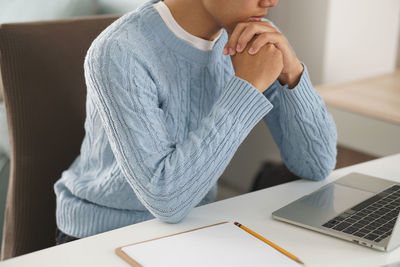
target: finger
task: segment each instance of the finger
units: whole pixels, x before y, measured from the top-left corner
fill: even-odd
[[[228,31],[227,30],[228,40],[225,45],[223,50],[223,54],[226,55],[230,54],[229,53],[227,46],[228,44],[229,38],[230,40],[231,33],[232,32]]]
[[[245,28],[238,39],[236,46],[238,47],[237,51],[240,52],[247,46],[249,41],[252,40],[255,35],[258,35],[269,32],[277,32],[276,29],[271,26],[266,25],[262,25],[254,23],[251,23],[253,24]]]
[[[272,27],[276,29],[276,31],[278,31],[272,24],[270,21],[266,20],[264,20],[263,23],[267,24],[267,25]]]
[[[242,52],[247,45],[248,41],[251,40],[257,33],[266,32],[278,32],[278,30],[268,21],[262,21],[260,22],[242,22],[237,24],[232,33],[228,33],[228,41],[225,46],[223,52],[226,56],[228,54],[233,55],[237,52]],[[247,37],[247,41],[243,41],[238,45],[239,39],[241,34],[245,29],[251,25],[254,25],[252,26],[253,28],[255,24],[256,25],[258,26],[257,29],[261,29],[253,34],[250,34],[250,37]]]
[[[228,42],[230,38],[231,34],[231,32],[227,31],[228,39],[228,40],[225,45],[223,49],[223,53],[224,55],[228,55],[229,54],[228,47],[227,49]]]
[[[283,42],[283,37],[284,36],[279,33],[274,32],[271,32],[267,33],[263,33],[257,36],[251,44],[249,50],[248,48],[248,53],[251,54],[256,54],[264,45],[269,44],[267,43],[274,44],[278,49],[284,47]],[[284,51],[281,52],[284,53]]]
[[[249,23],[242,22],[237,24],[229,38],[227,43],[225,46],[224,51],[224,55],[226,51],[228,53],[231,55],[234,55],[236,52],[236,46],[237,40],[242,32],[246,27],[248,24]]]

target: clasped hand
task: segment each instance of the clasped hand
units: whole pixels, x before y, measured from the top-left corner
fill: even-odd
[[[281,33],[267,21],[250,21],[248,22],[242,22],[238,23],[232,32],[228,33],[229,38],[223,51],[225,55],[230,55],[234,66],[236,75],[236,63],[240,64],[241,60],[235,60],[235,58],[252,56],[253,60],[255,61],[258,54],[263,50],[269,49],[268,53],[273,53],[272,57],[270,56],[268,60],[264,60],[264,64],[271,68],[279,68],[275,57],[280,55],[282,63],[282,67],[279,72],[277,77],[272,77],[268,79],[271,85],[274,80],[278,79],[281,84],[288,84],[290,89],[296,86],[301,76],[303,69],[303,67],[290,46],[285,36]],[[273,76],[277,74],[275,70],[270,73]],[[266,88],[256,88],[263,92]],[[247,64],[251,64],[248,60],[244,60]],[[272,67],[271,63],[276,65]],[[267,89],[270,84],[267,84]],[[275,51],[276,48],[279,52]],[[273,79],[271,83],[271,78]]]

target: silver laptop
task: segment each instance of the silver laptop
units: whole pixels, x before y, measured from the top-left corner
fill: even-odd
[[[352,173],[322,187],[316,191],[297,200],[272,213],[273,218],[279,220],[300,226],[369,247],[383,251],[389,251],[400,245],[400,225],[398,217],[400,206],[400,184],[392,181],[357,173]]]

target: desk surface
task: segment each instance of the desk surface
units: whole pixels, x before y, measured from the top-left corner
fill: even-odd
[[[387,253],[377,251],[348,242],[271,219],[271,213],[275,210],[302,196],[311,192],[323,185],[354,171],[376,176],[392,180],[400,181],[400,154],[391,156],[348,167],[334,171],[326,180],[319,182],[314,182],[302,180],[289,183],[228,199],[194,209],[181,224],[166,224],[153,219],[149,221],[111,231],[98,235],[46,249],[8,260],[0,263],[0,267],[23,266],[69,266],[128,266],[114,253],[114,249],[120,246],[179,232],[227,220],[232,221],[237,221],[266,237],[296,255],[308,266],[379,266],[400,260],[400,249]]]
[[[317,86],[316,88],[325,101],[327,105],[363,115],[369,116],[378,119],[385,120],[392,123],[400,124],[400,69],[398,69],[392,73],[357,81],[340,84]]]

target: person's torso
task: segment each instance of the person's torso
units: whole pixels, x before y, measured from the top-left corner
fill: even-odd
[[[183,56],[175,53],[162,44],[162,40],[155,38],[150,41],[148,37],[142,35],[138,33],[127,35],[136,37],[128,41],[132,42],[132,49],[135,49],[135,42],[146,42],[146,50],[141,52],[145,53],[143,64],[149,63],[149,74],[156,85],[159,93],[159,105],[164,112],[167,129],[172,140],[177,143],[184,142],[190,132],[195,131],[201,123],[202,119],[208,115],[213,105],[224,89],[225,85],[234,74],[232,65],[229,56],[224,56],[221,51],[220,58],[211,58],[209,63],[195,64]],[[75,196],[91,203],[111,208],[131,210],[146,210],[139,200],[119,169],[106,135],[102,121],[90,95],[88,95],[86,105],[85,137],[82,144],[80,153],[68,170],[64,172],[61,180],[66,188]],[[224,32],[220,39],[228,39]],[[127,73],[131,71],[127,65]],[[130,16],[136,16],[133,12]],[[152,63],[157,60],[157,64]]]

